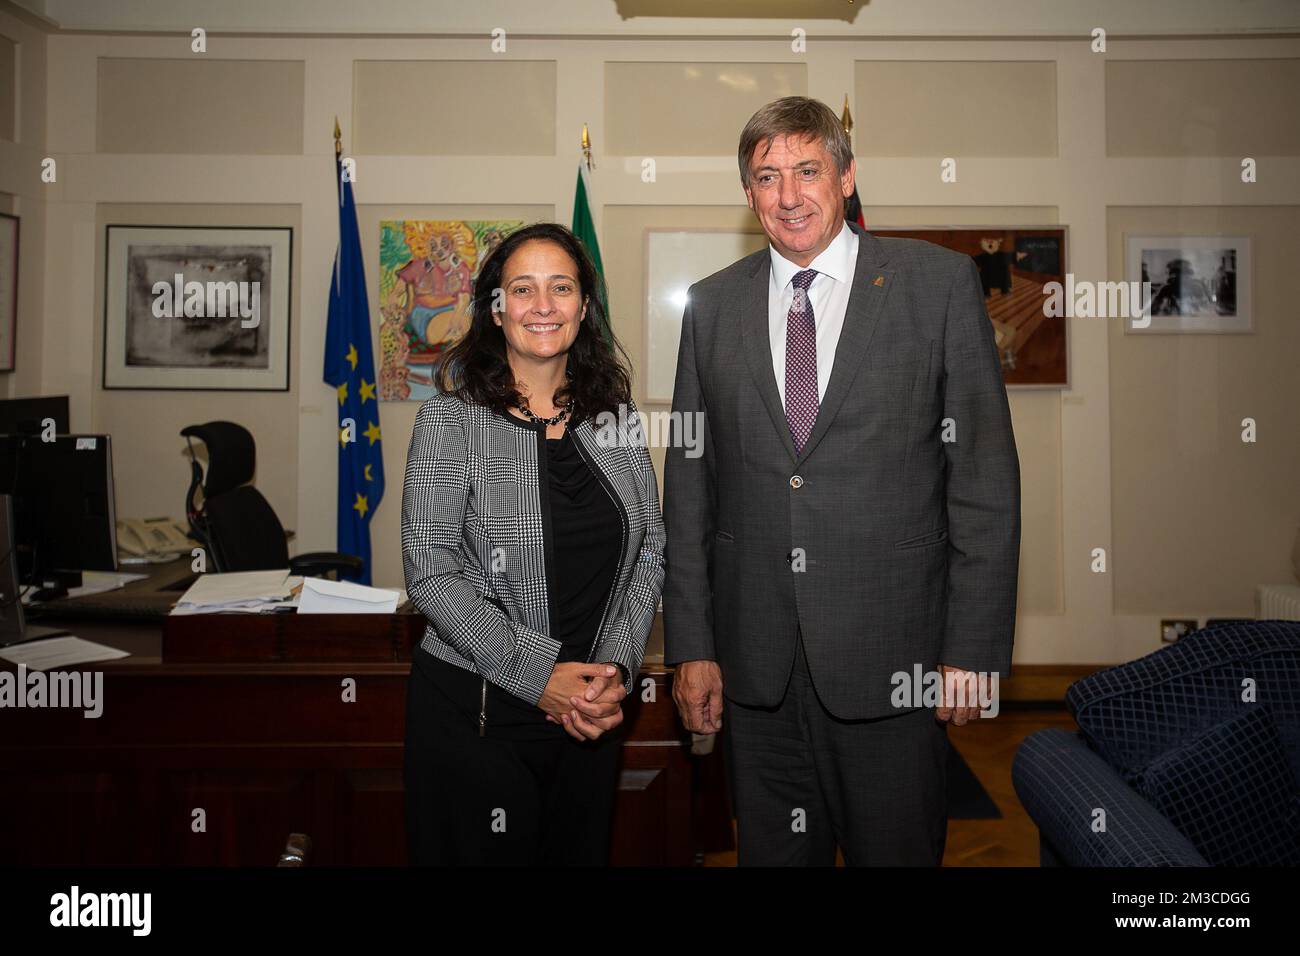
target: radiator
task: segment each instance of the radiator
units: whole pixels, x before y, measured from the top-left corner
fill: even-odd
[[[1265,620],[1270,619],[1300,621],[1300,585],[1258,585],[1256,592],[1256,615],[1258,619]]]

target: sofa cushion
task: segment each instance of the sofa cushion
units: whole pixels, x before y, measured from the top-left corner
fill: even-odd
[[[1258,702],[1269,707],[1290,761],[1293,780],[1300,786],[1300,622],[1260,621],[1216,625],[1188,635],[1173,645],[1126,664],[1095,673],[1074,683],[1067,693],[1067,702],[1087,743],[1133,786],[1144,768],[1163,753],[1182,744],[1241,710],[1246,689],[1251,688]]]
[[[1152,760],[1137,780],[1137,790],[1196,846],[1209,863],[1217,866],[1300,865],[1300,798],[1274,718],[1265,706],[1253,703],[1240,713],[1205,730],[1193,738]]]

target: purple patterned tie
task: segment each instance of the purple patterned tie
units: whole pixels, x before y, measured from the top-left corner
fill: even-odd
[[[798,272],[793,278],[794,296],[787,320],[787,336],[785,362],[785,402],[787,418],[796,452],[800,452],[812,430],[819,408],[816,350],[816,329],[812,305],[807,291],[818,273],[809,269]]]

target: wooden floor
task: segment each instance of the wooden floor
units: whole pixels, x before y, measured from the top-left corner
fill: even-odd
[[[949,820],[944,866],[1039,866],[1039,853],[1037,829],[1018,801],[1012,784],[1011,769],[1014,754],[1025,737],[1038,730],[1051,727],[1075,730],[1077,725],[1065,709],[1014,709],[1006,708],[996,718],[949,728],[949,740],[959,751],[1003,815],[999,820]],[[704,864],[708,866],[735,866],[735,852],[706,853]]]
[[[1011,767],[1015,752],[1028,734],[1047,728],[1078,729],[1073,719],[1065,709],[1047,710],[1004,710],[996,718],[949,729],[949,737],[1002,813],[1002,818],[994,820],[949,820],[944,866],[1037,866],[1039,862],[1038,830],[1019,802],[1012,784]]]

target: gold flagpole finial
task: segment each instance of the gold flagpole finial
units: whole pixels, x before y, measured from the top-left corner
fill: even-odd
[[[849,99],[846,93],[845,97],[841,120],[844,129],[846,133],[851,133],[853,123],[849,107]]]
[[[341,137],[341,130],[337,116],[335,116],[334,123],[334,134],[336,158],[340,156],[342,152]]]
[[[588,125],[584,122],[582,131],[581,146],[587,168],[590,172],[594,167],[594,164],[592,160],[591,145],[588,128]]]

